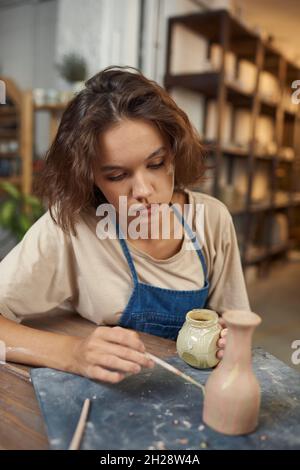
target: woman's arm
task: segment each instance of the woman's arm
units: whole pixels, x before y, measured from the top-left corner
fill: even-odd
[[[120,327],[98,327],[86,338],[82,338],[46,332],[18,324],[0,315],[0,340],[5,343],[6,351],[6,360],[36,366],[48,367],[85,376],[90,378],[113,383],[117,383],[124,378],[126,373],[139,373],[142,367],[153,367],[154,363],[144,356],[145,348],[137,333]]]
[[[215,237],[215,245],[213,249],[216,253],[211,267],[209,296],[207,303],[207,307],[218,312],[220,314],[230,309],[246,310],[249,311],[250,307],[241,262],[239,249],[235,230],[232,218],[227,209],[221,212],[220,222],[217,233]]]
[[[77,295],[77,287],[74,281],[72,250],[70,239],[53,222],[50,216],[47,212],[28,231],[20,243],[0,262],[0,338],[5,344],[6,360],[37,366],[48,367],[85,376],[96,379],[114,383],[123,379],[126,373],[136,373],[141,370],[141,366],[150,367],[155,364],[144,356],[145,348],[136,332],[117,327],[97,327],[87,338],[44,332],[17,323],[21,319],[41,313],[45,313]]]

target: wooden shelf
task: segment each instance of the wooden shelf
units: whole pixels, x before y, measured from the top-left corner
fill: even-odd
[[[20,121],[19,117],[10,115],[0,115],[0,125],[3,130],[14,130],[19,127]]]
[[[295,111],[285,109],[286,89],[292,81],[300,78],[300,68],[287,59],[270,42],[263,39],[224,10],[213,10],[203,13],[196,13],[170,18],[168,23],[167,60],[164,83],[168,91],[175,87],[186,89],[202,94],[206,100],[212,99],[216,100],[216,142],[203,143],[209,156],[213,157],[214,169],[214,180],[213,195],[218,198],[221,193],[221,175],[224,168],[224,156],[226,160],[226,184],[233,186],[237,159],[244,162],[238,167],[246,172],[245,178],[247,183],[244,206],[234,205],[228,208],[233,216],[243,215],[242,229],[238,237],[243,240],[242,257],[244,259],[251,242],[251,234],[254,229],[252,223],[268,223],[268,216],[278,211],[285,210],[289,221],[291,209],[300,206],[300,195],[293,197],[292,192],[297,186],[290,181],[287,190],[288,195],[286,200],[279,200],[275,198],[279,187],[277,172],[278,166],[284,164],[291,174],[300,182],[300,156],[290,160],[280,156],[281,148],[294,147],[296,155],[300,155],[300,146],[296,138],[300,128],[297,132],[299,106]],[[171,74],[171,60],[173,36],[173,27],[180,23],[191,31],[207,39],[209,49],[212,44],[220,45],[220,69],[199,73]],[[223,145],[223,121],[226,115],[226,106],[229,102],[233,107],[232,112],[234,119],[238,108],[248,109],[250,116],[249,146],[246,148]],[[226,78],[226,58],[229,52],[233,52],[236,59],[237,71],[240,59],[245,59],[255,64],[255,88],[250,92],[243,88],[238,81],[233,81]],[[279,149],[274,155],[256,151],[256,128],[259,124],[259,115],[271,117],[274,127],[275,146]],[[248,203],[253,193],[254,178],[260,162],[268,164],[267,168],[270,187],[270,199],[262,203]],[[259,85],[263,71],[271,73],[277,80],[280,93],[277,101],[261,94]],[[262,253],[247,260],[247,264],[258,264],[286,252],[289,247],[289,242],[277,249],[268,246]],[[271,223],[265,228],[271,230]],[[204,128],[201,132],[206,133]]]
[[[166,75],[164,82],[167,89],[174,87],[179,87],[198,92],[205,95],[208,98],[213,99],[217,99],[218,88],[220,79],[220,72],[204,72],[202,73],[182,74],[170,75]],[[248,107],[252,104],[253,95],[247,92],[233,82],[226,80],[225,83],[227,90],[227,98],[230,103],[237,107]]]
[[[261,153],[261,154],[258,153],[254,155],[254,158],[258,161],[271,162],[271,163],[275,160],[276,156],[274,155],[265,154]]]
[[[236,207],[232,206],[234,207],[229,207],[229,210],[232,216],[241,216],[246,214],[247,212],[245,206],[241,207]]]
[[[243,159],[249,158],[250,153],[247,149],[239,147],[230,146],[226,147],[227,146],[221,146],[221,150],[224,156],[231,157],[235,157]],[[261,160],[272,163],[275,160],[281,163],[293,164],[295,159],[288,159],[284,157],[281,157],[275,154],[266,154],[260,153],[262,154],[256,153],[258,154],[254,154],[254,158],[259,161]],[[208,151],[211,155],[216,151],[217,143],[210,143],[206,144],[204,141],[204,147],[208,146]]]
[[[219,81],[219,72],[202,72],[204,73],[186,74],[166,75],[164,80],[166,88],[177,87],[181,87],[204,94],[209,98],[215,98]]]
[[[287,201],[277,202],[275,201],[272,205],[271,203],[257,204],[252,204],[250,207],[250,212],[252,213],[256,213],[270,211],[284,209],[286,209],[293,206],[293,202],[290,201],[292,200],[285,200]]]
[[[266,71],[273,74],[273,75],[278,76],[279,72],[281,54],[271,43],[267,41],[263,41],[264,49],[265,53],[264,60],[264,71]]]
[[[286,243],[277,247],[275,247],[263,250],[262,253],[256,256],[250,256],[245,258],[243,262],[244,267],[245,266],[250,266],[262,263],[272,259],[274,257],[279,255],[286,254],[290,248],[290,243]]]
[[[34,103],[32,91],[21,92],[11,79],[4,77],[0,77],[6,84],[6,89],[7,101],[9,105],[0,106],[0,140],[6,140],[13,139],[18,141],[18,152],[4,152],[0,153],[0,165],[3,158],[12,159],[20,156],[22,173],[21,177],[2,177],[0,181],[9,181],[17,184],[22,183],[22,191],[26,194],[30,194],[32,190],[33,168],[34,129],[34,114],[41,111],[49,113],[50,117],[49,142],[51,144],[56,133],[59,121],[63,112],[69,103],[61,103],[38,105]],[[8,125],[18,127],[15,129],[9,129]]]
[[[277,203],[271,204],[271,203],[251,205],[248,211],[245,206],[243,207],[230,207],[228,208],[231,214],[231,215],[236,216],[244,215],[248,213],[249,212],[252,214],[256,214],[264,212],[273,211],[278,211],[284,209],[288,209],[292,207],[296,207],[300,206],[300,200],[297,200],[293,201],[287,201],[283,203]]]
[[[270,201],[269,202],[257,203],[252,203],[250,206],[249,210],[252,214],[254,213],[263,212],[271,210],[274,206],[272,205]]]
[[[210,99],[217,99],[219,82],[220,80],[220,73],[216,71],[212,72],[207,72],[186,74],[166,75],[164,81],[165,86],[168,90],[173,87],[178,87],[183,88],[203,94]],[[251,107],[254,95],[255,94],[245,90],[235,82],[225,79],[225,85],[227,89],[227,98],[230,103],[237,107],[246,108]],[[260,103],[261,113],[275,117],[279,103],[267,99],[260,95],[259,99]],[[295,114],[291,113],[294,118]],[[291,114],[288,111],[287,114]]]
[[[19,152],[11,152],[3,153],[5,152],[0,152],[0,159],[3,158],[9,159],[12,158],[12,159],[14,158],[18,158],[20,156]]]
[[[22,182],[22,178],[21,176],[17,176],[3,177],[0,176],[0,183],[3,182],[8,182],[14,184],[18,184],[19,186]]]
[[[270,101],[263,97],[259,97],[260,105],[260,110],[261,114],[269,115],[270,116],[275,118],[277,110],[279,103],[277,103]]]
[[[247,108],[251,107],[253,99],[253,93],[243,90],[243,88],[233,82],[226,80],[225,81],[225,85],[227,88],[227,98],[230,103],[237,107],[240,107]]]
[[[243,260],[242,262],[244,266],[251,266],[262,262],[268,259],[268,253],[267,249],[261,249],[261,252],[256,255],[246,255]]]
[[[220,79],[220,73],[215,71],[216,72],[207,72],[186,74],[166,75],[164,81],[165,87],[168,89],[174,87],[178,87],[183,88],[203,94],[208,98],[213,99],[217,99],[218,91],[218,87]],[[251,107],[254,95],[254,94],[245,90],[234,82],[226,79],[225,81],[225,85],[227,89],[227,98],[230,103],[237,107],[247,108]],[[262,114],[266,114],[275,117],[278,106],[278,103],[268,100],[262,96],[259,99]]]
[[[0,108],[0,119],[3,116],[18,116],[18,113],[15,107],[5,105],[1,105]]]
[[[57,103],[55,104],[51,104],[37,105],[33,105],[35,111],[44,111],[56,113],[57,112],[63,112],[66,108],[68,103]]]
[[[0,139],[18,139],[18,135],[19,131],[18,129],[14,130],[12,130],[0,129]]]
[[[169,27],[177,23],[186,27],[195,33],[207,39],[211,43],[222,44],[221,32],[221,26],[223,21],[228,21],[230,24],[230,41],[229,48],[238,58],[253,61],[256,45],[259,37],[250,29],[243,25],[230,15],[227,10],[214,10],[202,13],[194,13],[182,16],[178,16],[170,18],[169,23]]]
[[[288,159],[284,157],[278,156],[276,156],[275,159],[280,163],[288,164],[293,165],[295,161],[295,158],[291,159]]]
[[[29,194],[31,191],[32,161],[30,152],[28,153],[27,143],[32,137],[32,131],[30,127],[30,113],[28,113],[28,107],[27,92],[22,92],[10,78],[6,77],[0,77],[6,86],[6,97],[9,105],[0,106],[0,141],[13,140],[17,141],[18,145],[18,150],[13,152],[0,152],[0,166],[3,159],[20,159],[20,168],[22,173],[18,175],[15,174],[15,170],[13,167],[11,176],[6,177],[0,176],[0,182],[6,181],[21,186],[23,194]],[[17,126],[9,130],[8,125]]]
[[[220,147],[222,153],[224,157],[231,158],[238,158],[247,161],[250,156],[250,151],[243,147],[236,146],[228,146],[224,145]],[[259,162],[260,161],[273,164],[275,162],[286,164],[290,166],[294,165],[295,158],[291,159],[287,159],[286,157],[282,157],[276,154],[272,154],[254,153],[254,159]],[[204,141],[203,143],[206,153],[213,157],[217,150],[218,146],[217,142],[208,142]]]
[[[291,62],[290,60],[286,60],[287,65],[286,82],[290,87],[291,83],[292,82],[295,80],[298,80],[300,75],[300,66]]]
[[[291,207],[295,207],[300,206],[300,193],[296,193],[298,194],[292,194],[291,199]]]
[[[297,120],[297,113],[296,111],[284,110],[284,116],[287,121],[291,121],[290,122],[295,120],[296,118]]]
[[[222,152],[225,156],[229,156],[243,158],[248,158],[249,154],[249,151],[243,148],[237,147],[229,147],[223,146],[222,148]]]

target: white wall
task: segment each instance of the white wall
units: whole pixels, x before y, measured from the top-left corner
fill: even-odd
[[[21,89],[44,88],[52,88],[56,87],[57,75],[54,65],[55,59],[55,45],[57,14],[57,0],[52,0],[38,4],[26,4],[19,6],[4,8],[0,8],[0,74],[11,77]],[[49,119],[47,115],[38,114],[36,121],[36,152],[39,154],[44,153],[48,146],[49,132]]]
[[[34,56],[31,49],[34,47],[33,34],[32,34],[34,26],[33,8],[30,4],[22,7],[9,8],[8,10],[0,9],[0,73],[7,76],[13,77],[17,82],[20,87],[25,88],[32,86],[33,80],[33,66]],[[23,60],[27,64],[24,68]]]
[[[140,11],[140,0],[50,0],[46,2],[6,8],[0,8],[0,74],[12,77],[21,89],[42,88],[66,88],[66,84],[59,76],[55,67],[65,53],[76,52],[84,56],[87,61],[89,76],[111,64],[138,66],[138,43]],[[44,153],[49,145],[49,118],[48,114],[38,113],[36,120],[36,151],[39,155]]]
[[[65,53],[76,52],[84,56],[87,62],[90,75],[109,65],[114,64],[137,66],[138,58],[140,7],[140,0],[48,0],[47,2],[4,8],[0,8],[0,72],[15,79],[21,88],[31,88],[35,87],[52,88],[58,85],[58,75],[54,66]]]
[[[140,13],[139,6],[139,0],[59,0],[56,48],[56,57],[58,61],[65,53],[76,52],[85,57],[88,67],[89,77],[109,65],[126,65],[137,66],[138,56],[138,38]]]
[[[37,87],[41,86],[46,87],[51,87],[55,86],[56,73],[53,66],[54,60],[57,0],[52,0],[47,2],[39,4],[26,4],[22,6],[18,6],[6,8],[0,8],[0,73],[13,78],[22,89]]]

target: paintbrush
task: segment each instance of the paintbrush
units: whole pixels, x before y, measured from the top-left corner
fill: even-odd
[[[159,358],[155,356],[150,353],[145,353],[146,356],[154,362],[164,368],[180,377],[189,382],[195,385],[202,390],[203,394],[204,396],[205,394],[205,390],[204,386],[189,376],[173,366]]]

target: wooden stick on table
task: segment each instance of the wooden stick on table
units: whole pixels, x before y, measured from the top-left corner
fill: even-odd
[[[76,429],[70,444],[69,449],[70,450],[78,450],[80,446],[80,444],[84,430],[89,409],[90,405],[90,399],[85,399],[81,413]]]
[[[25,370],[20,368],[21,367],[16,367],[8,363],[3,364],[3,366],[4,368],[20,377],[25,379],[30,380],[30,376],[29,372]]]

